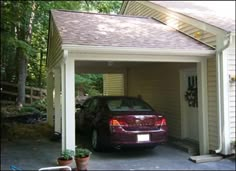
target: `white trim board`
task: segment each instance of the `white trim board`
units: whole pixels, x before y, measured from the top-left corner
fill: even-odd
[[[192,50],[176,49],[166,49],[150,48],[130,47],[122,47],[102,46],[98,46],[80,45],[66,44],[62,44],[62,49],[64,50],[68,50],[68,52],[74,52],[79,53],[77,52],[83,53],[110,54],[132,55],[154,55],[173,56],[190,56],[207,57],[211,57],[215,55],[215,50],[204,50],[196,49]]]
[[[114,61],[125,62],[200,62],[202,58],[206,58],[207,57],[191,56],[175,56],[151,55],[134,55],[129,54],[125,55],[121,54],[98,54],[92,53],[88,54],[76,53],[69,53],[69,58],[73,58],[76,61],[111,61],[116,62]]]

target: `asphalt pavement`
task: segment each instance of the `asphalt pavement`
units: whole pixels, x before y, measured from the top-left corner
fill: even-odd
[[[189,154],[168,144],[164,144],[166,145],[161,145],[151,150],[145,149],[132,149],[114,150],[110,150],[106,152],[93,152],[90,159],[89,163],[88,170],[235,170],[235,156],[226,158],[216,162],[198,163],[194,163],[189,160]],[[1,142],[1,170],[10,170],[10,166],[14,166],[20,169],[25,170],[37,170],[42,167],[57,166],[56,160],[60,153],[61,147],[61,143],[52,141],[48,139],[29,140],[23,139],[11,141],[3,140]],[[77,139],[77,144],[82,144],[90,149],[89,141],[86,137],[78,136]],[[71,168],[75,168],[75,163],[73,163]]]

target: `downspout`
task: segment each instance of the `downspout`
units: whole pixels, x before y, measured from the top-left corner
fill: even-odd
[[[227,33],[226,37],[227,39],[227,44],[225,45],[221,48],[216,51],[216,55],[217,71],[217,77],[218,75],[217,82],[217,92],[218,96],[217,100],[218,104],[217,103],[218,109],[218,134],[219,132],[218,141],[218,145],[219,143],[218,149],[215,150],[215,153],[220,153],[222,150],[222,130],[223,126],[222,119],[223,113],[224,113],[222,109],[222,91],[223,74],[222,76],[223,71],[222,64],[223,66],[222,54],[225,49],[229,47],[230,43],[230,33]]]

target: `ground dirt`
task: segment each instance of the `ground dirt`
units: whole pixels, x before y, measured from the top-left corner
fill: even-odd
[[[1,126],[1,138],[4,139],[11,141],[11,140],[20,139],[34,139],[45,138],[49,138],[53,133],[53,128],[49,125],[46,123],[25,124],[13,122],[11,123],[2,123]]]

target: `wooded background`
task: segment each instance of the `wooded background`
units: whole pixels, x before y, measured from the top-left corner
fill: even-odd
[[[47,71],[46,67],[47,49],[49,18],[49,11],[52,9],[61,9],[91,12],[108,13],[118,13],[121,7],[122,1],[1,1],[1,63],[0,61],[1,69],[1,81],[5,81],[18,84],[18,91],[17,104],[21,105],[25,103],[25,86],[33,86],[41,88],[46,88],[46,75]],[[75,75],[75,85],[81,84],[84,88],[85,92],[91,94],[102,93],[102,75],[96,74],[83,74],[79,75]]]

